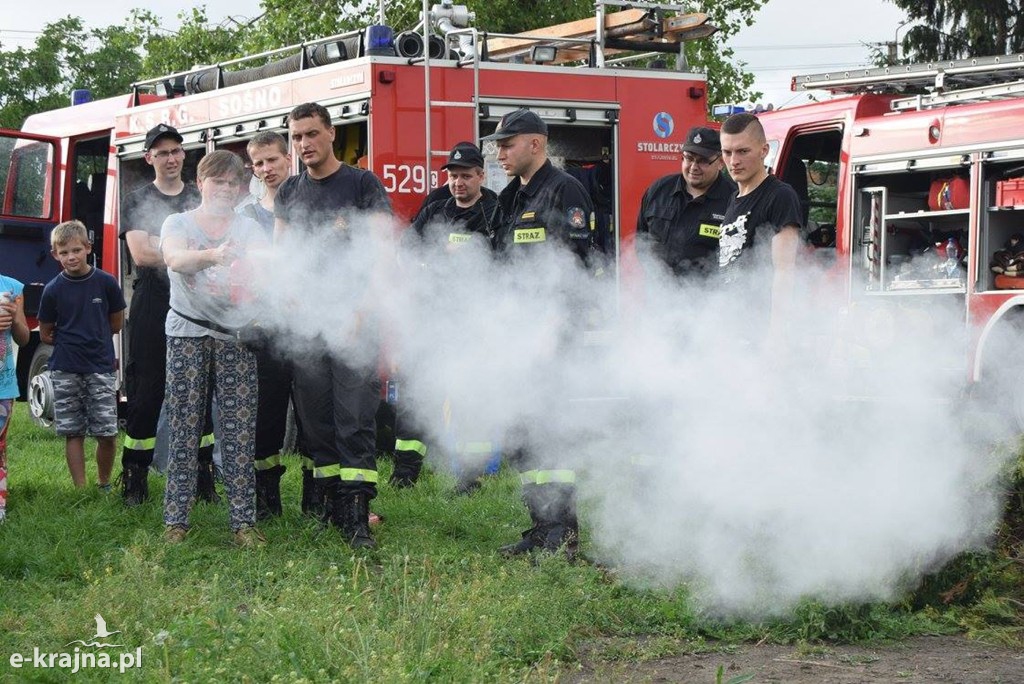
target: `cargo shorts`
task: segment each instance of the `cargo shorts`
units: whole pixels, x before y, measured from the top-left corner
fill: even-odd
[[[118,433],[116,395],[116,373],[74,373],[54,370],[50,372],[54,395],[55,430],[60,436],[82,436],[105,437],[114,436]]]

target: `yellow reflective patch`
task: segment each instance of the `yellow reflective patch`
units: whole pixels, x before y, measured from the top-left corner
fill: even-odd
[[[543,227],[531,228],[515,229],[513,237],[513,244],[542,242],[546,240],[546,229]]]
[[[721,227],[719,226],[708,224],[701,224],[699,228],[699,236],[703,237],[707,237],[715,239],[720,239],[721,235]]]
[[[134,439],[126,434],[123,443],[124,447],[135,450],[150,450],[155,448],[156,441],[156,437],[140,439]]]
[[[521,217],[521,220],[531,220],[535,218],[535,211],[527,211],[529,212],[524,212]]]
[[[472,235],[469,234],[451,233],[449,235],[449,243],[463,243],[468,242],[472,239]]]

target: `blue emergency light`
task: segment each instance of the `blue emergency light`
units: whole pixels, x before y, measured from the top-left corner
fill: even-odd
[[[747,108],[741,105],[729,104],[721,104],[719,105],[714,105],[712,109],[712,115],[716,117],[727,117],[732,115],[746,112]]]
[[[372,25],[367,27],[364,39],[365,54],[373,56],[395,56],[394,35],[394,31],[390,26],[384,25]]]
[[[93,98],[91,91],[87,89],[73,89],[71,92],[71,106],[74,106],[91,102]]]

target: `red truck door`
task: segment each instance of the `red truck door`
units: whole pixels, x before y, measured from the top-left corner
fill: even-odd
[[[49,231],[60,219],[59,203],[60,193],[59,171],[60,147],[59,139],[8,130],[0,130],[0,271],[26,284],[25,297],[26,313],[32,318],[37,312],[42,286],[59,272],[59,264],[49,256]]]

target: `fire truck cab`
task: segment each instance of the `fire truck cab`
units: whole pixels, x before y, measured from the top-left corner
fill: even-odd
[[[851,309],[874,310],[896,307],[919,312],[954,307],[965,326],[944,332],[949,342],[961,348],[963,365],[950,369],[972,384],[1002,393],[1020,428],[1024,430],[1024,363],[1018,360],[1024,319],[1024,271],[1017,273],[1015,257],[1024,247],[1024,54],[942,63],[801,76],[794,79],[795,89],[826,89],[843,97],[760,114],[770,144],[772,172],[792,184],[805,202],[810,238],[819,260],[831,265],[833,281],[843,290]]]
[[[653,179],[679,170],[680,147],[688,127],[707,121],[705,75],[687,70],[681,49],[684,41],[713,33],[704,14],[666,15],[680,6],[608,1],[598,3],[595,17],[516,36],[482,33],[469,26],[470,12],[449,2],[433,6],[419,33],[407,32],[391,38],[388,27],[375,27],[135,84],[131,94],[28,117],[21,132],[0,132],[0,187],[5,189],[0,220],[0,270],[28,284],[25,308],[34,316],[43,285],[59,271],[49,252],[49,230],[60,221],[78,217],[93,231],[96,265],[116,275],[130,298],[132,267],[124,242],[119,239],[121,198],[153,177],[142,150],[146,131],[161,122],[176,127],[184,138],[186,182],[193,182],[199,158],[216,149],[228,149],[245,156],[246,142],[259,131],[278,131],[287,137],[287,114],[297,104],[314,101],[328,108],[336,129],[336,153],[343,162],[368,168],[381,179],[399,216],[410,219],[427,194],[445,181],[441,167],[450,148],[462,140],[477,141],[494,130],[503,113],[529,107],[550,124],[549,156],[591,189],[599,213],[596,241],[618,263],[620,247],[633,233],[641,196]],[[18,356],[21,381],[28,384],[33,414],[44,421],[52,410],[44,371],[49,349],[35,341]],[[635,67],[630,60],[639,52],[652,58],[663,52],[676,60],[676,68]],[[499,191],[507,181],[486,145],[488,185]],[[606,6],[627,8],[606,13]]]

